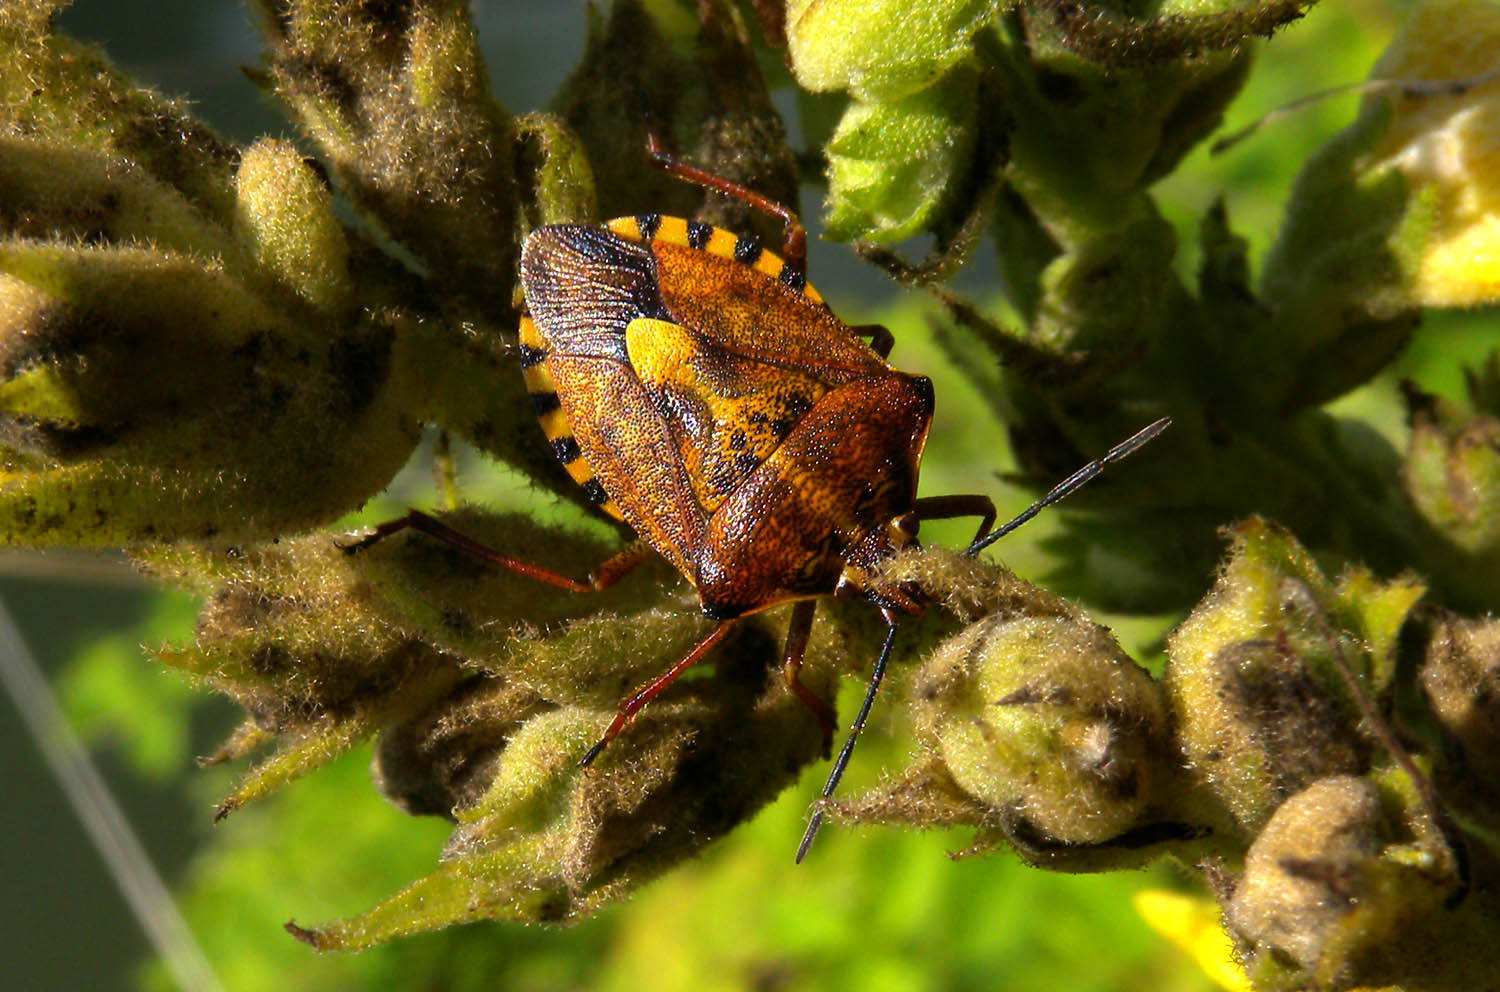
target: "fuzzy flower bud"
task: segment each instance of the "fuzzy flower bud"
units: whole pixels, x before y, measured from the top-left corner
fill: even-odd
[[[237,193],[236,232],[246,251],[272,280],[314,308],[331,317],[342,317],[353,301],[354,290],[348,269],[348,248],[342,228],[333,214],[331,194],[293,145],[279,140],[263,139],[245,151],[236,175]]]
[[[1491,985],[1498,965],[1493,930],[1494,894],[1477,892],[1455,910],[1443,905],[1453,879],[1418,853],[1403,796],[1357,777],[1333,776],[1315,781],[1281,805],[1249,849],[1243,874],[1226,906],[1226,922],[1247,949],[1244,961],[1255,988],[1398,988],[1409,992],[1478,989]]]
[[[1018,579],[1001,567],[950,552],[929,550],[898,556],[885,574],[916,584],[969,625],[940,643],[912,679],[908,703],[922,749],[907,769],[869,794],[829,805],[832,817],[850,822],[962,825],[977,827],[976,849],[1009,840],[1026,859],[1056,870],[1087,871],[1143,863],[1160,853],[1162,843],[1186,841],[1201,832],[1181,816],[1173,783],[1179,766],[1170,746],[1166,702],[1159,686],[1123,652],[1112,636],[1064,600]]]
[[[1500,550],[1500,419],[1487,410],[1470,414],[1455,404],[1409,387],[1407,394],[1411,432],[1401,479],[1410,498],[1423,518],[1462,551],[1476,556]]]
[[[1432,712],[1441,726],[1452,778],[1443,781],[1454,798],[1471,815],[1486,822],[1492,829],[1500,828],[1500,623],[1492,618],[1469,620],[1442,613],[1434,622],[1418,681]]]
[[[1358,731],[1360,716],[1340,667],[1362,683],[1366,693],[1379,693],[1392,673],[1397,631],[1424,588],[1411,578],[1378,585],[1368,573],[1351,568],[1335,585],[1322,576],[1309,554],[1284,531],[1257,517],[1231,528],[1234,546],[1214,590],[1173,633],[1168,644],[1167,686],[1176,715],[1181,747],[1195,773],[1242,828],[1253,833],[1290,794],[1327,775],[1360,772],[1369,760],[1369,747]]]
[[[924,667],[914,687],[919,722],[961,790],[1007,821],[1014,832],[1049,845],[1104,844],[1136,826],[1154,795],[1153,764],[1165,755],[1165,703],[1151,677],[1127,658],[1106,631],[1092,624],[1064,618],[994,616],[978,622],[942,645]]]

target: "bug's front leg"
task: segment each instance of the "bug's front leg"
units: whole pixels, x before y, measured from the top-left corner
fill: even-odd
[[[770,214],[782,220],[784,225],[782,257],[787,266],[801,273],[806,273],[806,231],[798,216],[791,208],[730,180],[679,160],[666,152],[653,129],[647,126],[647,155],[652,164],[663,171],[680,179],[737,199],[751,207]]]
[[[997,519],[997,510],[991,498],[979,493],[917,498],[914,502],[912,511],[918,520],[935,520],[969,516],[981,517],[973,542],[977,542],[987,535]]]
[[[879,324],[850,325],[849,330],[857,336],[869,339],[871,349],[882,359],[888,358],[893,348],[895,339],[891,331],[883,325]]]

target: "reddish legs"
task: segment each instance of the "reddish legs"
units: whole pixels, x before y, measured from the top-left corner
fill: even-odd
[[[825,757],[830,750],[836,723],[836,717],[833,708],[826,702],[818,697],[800,681],[799,675],[809,638],[816,608],[816,600],[810,599],[796,602],[791,615],[782,663],[782,670],[788,687],[812,712],[823,732],[823,748]]]
[[[888,358],[894,344],[894,336],[890,330],[881,324],[852,325],[848,329],[857,336],[869,339],[872,350],[883,359]]]
[[[973,541],[977,542],[988,534],[997,517],[997,511],[991,499],[985,495],[972,494],[968,495],[952,495],[918,498],[913,505],[913,512],[919,520],[930,520],[949,519],[966,516],[978,516],[981,521]]]
[[[627,574],[650,556],[651,548],[642,541],[634,541],[596,568],[587,580],[579,580],[542,566],[505,555],[473,539],[422,511],[412,509],[405,515],[378,525],[371,534],[343,548],[348,554],[360,551],[403,530],[414,529],[480,560],[541,582],[573,592],[584,593],[602,591]]]
[[[648,125],[647,134],[647,154],[652,164],[671,175],[690,183],[736,198],[750,206],[781,219],[784,224],[782,258],[787,265],[799,272],[806,272],[806,232],[797,215],[788,207],[745,187],[702,169],[680,161],[664,150],[654,131]]]
[[[638,711],[689,668],[696,663],[722,638],[735,621],[723,621],[711,632],[694,646],[683,659],[666,672],[649,682],[619,704],[616,715],[599,741],[591,747],[580,762],[582,766],[590,765],[606,745],[618,735]]]

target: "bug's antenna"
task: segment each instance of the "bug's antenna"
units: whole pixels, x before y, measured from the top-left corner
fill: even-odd
[[[850,760],[857,739],[867,719],[890,657],[897,628],[895,617],[886,610],[885,615],[889,628],[871,677],[864,700],[847,738],[832,768],[821,793],[820,799],[827,799],[832,796]],[[802,862],[821,827],[824,812],[820,809],[813,814],[796,852],[795,860],[798,865]]]
[[[964,552],[972,557],[1034,517],[1043,509],[1060,501],[1100,474],[1106,467],[1127,457],[1153,439],[1171,424],[1170,417],[1163,417],[1145,427],[1130,437],[1111,448],[1105,455],[1083,466],[1055,486],[1045,495],[999,528],[972,543]]]

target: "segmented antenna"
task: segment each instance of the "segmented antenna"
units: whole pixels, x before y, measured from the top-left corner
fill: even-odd
[[[1170,426],[1171,418],[1163,417],[1111,448],[1105,455],[1083,466],[1055,486],[1045,495],[997,529],[972,543],[964,553],[973,556],[1033,518],[1044,508],[1060,501],[1096,477],[1108,466],[1132,454]],[[866,722],[889,659],[897,630],[897,618],[888,610],[882,610],[889,628],[858,715],[822,789],[819,804],[831,798],[850,760],[856,741]],[[824,815],[821,808],[813,813],[796,852],[796,864],[803,861],[822,825]]]
[[[866,722],[892,650],[897,628],[895,617],[889,612],[885,613],[889,627],[861,707],[849,734],[832,768],[821,793],[820,800],[826,800],[832,796],[850,760],[857,738]],[[820,808],[813,815],[798,847],[795,860],[800,865],[822,825],[823,813]]]
[[[1060,501],[1096,477],[1109,465],[1125,458],[1153,439],[1171,424],[1170,418],[1164,416],[1113,447],[1103,456],[1080,468],[1050,490],[1047,494],[1000,527],[972,543],[964,553],[969,556],[975,555],[1033,518],[1044,508]]]

